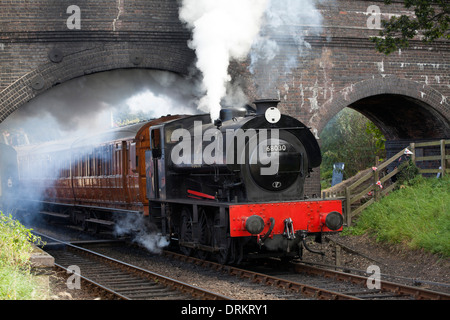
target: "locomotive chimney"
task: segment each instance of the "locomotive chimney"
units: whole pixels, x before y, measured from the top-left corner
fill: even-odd
[[[247,111],[245,108],[222,108],[220,111],[220,120],[222,121],[226,121],[230,120],[234,118],[243,117],[246,115]]]
[[[273,99],[262,99],[254,101],[254,103],[256,106],[256,113],[259,114],[263,114],[267,111],[266,110],[272,107],[277,108],[277,106],[280,101],[281,100]]]

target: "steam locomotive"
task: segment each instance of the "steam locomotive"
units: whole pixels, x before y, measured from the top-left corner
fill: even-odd
[[[17,148],[19,177],[22,194],[42,205],[39,212],[67,219],[88,229],[114,225],[119,218],[127,215],[140,214],[150,226],[156,226],[160,233],[177,244],[183,253],[204,258],[212,256],[221,263],[238,263],[245,258],[266,256],[301,257],[307,236],[314,235],[319,240],[322,234],[343,230],[342,203],[337,200],[304,200],[304,182],[310,172],[321,163],[320,149],[314,136],[304,124],[292,117],[281,114],[277,107],[279,101],[267,99],[255,101],[256,108],[221,109],[220,118],[212,123],[210,115],[170,115],[153,120],[115,129],[84,138]]]

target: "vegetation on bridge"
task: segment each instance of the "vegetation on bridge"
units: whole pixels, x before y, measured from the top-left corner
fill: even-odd
[[[420,31],[422,39],[425,43],[429,43],[439,39],[445,39],[450,40],[450,2],[447,0],[404,0],[405,9],[414,10],[415,15],[411,17],[407,15],[393,16],[388,21],[384,20],[382,22],[384,29],[380,32],[379,37],[373,37],[372,39],[375,43],[376,49],[381,53],[389,54],[399,49],[409,47],[409,41],[416,37]],[[393,0],[384,0],[385,4],[391,4]]]

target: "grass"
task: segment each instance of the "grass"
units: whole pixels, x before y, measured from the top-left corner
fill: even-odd
[[[31,273],[31,267],[29,259],[33,249],[31,243],[39,240],[39,238],[33,235],[30,229],[26,228],[17,221],[13,219],[11,215],[7,216],[0,212],[0,300],[29,300],[38,298],[39,285],[37,280]]]
[[[417,177],[408,183],[405,187],[393,192],[388,196],[373,204],[361,213],[354,227],[349,228],[346,232],[352,234],[362,234],[367,233],[375,236],[378,241],[399,244],[404,244],[413,249],[422,249],[446,257],[450,257],[450,179],[448,175],[442,179]]]

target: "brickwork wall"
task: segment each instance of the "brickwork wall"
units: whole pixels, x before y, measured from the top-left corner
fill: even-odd
[[[0,122],[22,105],[34,97],[60,83],[91,73],[121,68],[154,68],[186,75],[195,58],[195,53],[186,46],[190,35],[178,20],[177,0],[101,0],[97,1],[41,0],[2,0],[0,4]],[[248,63],[233,64],[230,70],[234,78],[242,82],[249,97],[256,99],[262,96],[281,98],[281,110],[297,117],[308,125],[318,137],[328,121],[341,110],[364,98],[386,94],[398,94],[410,98],[413,104],[426,110],[427,123],[437,122],[436,136],[450,137],[450,43],[441,41],[427,46],[415,40],[409,49],[400,51],[387,56],[375,52],[374,45],[368,40],[369,36],[377,35],[377,30],[368,28],[367,20],[372,17],[368,10],[371,5],[377,5],[383,18],[405,12],[400,0],[386,7],[381,0],[330,0],[322,3],[318,9],[324,18],[321,33],[315,36],[307,27],[302,31],[311,48],[303,50],[296,68],[282,75],[278,70],[256,76],[248,72]],[[73,12],[67,13],[67,7],[77,5],[81,11],[81,29],[70,29],[67,23]],[[306,194],[320,194],[319,172],[315,171],[309,181]],[[272,89],[261,93],[254,80],[269,80],[280,75]],[[381,123],[387,118],[375,110],[370,115]],[[284,43],[283,52],[295,51],[291,43]],[[406,114],[408,105],[398,107]],[[416,135],[424,138],[418,125]]]
[[[1,1],[0,9],[0,122],[19,107],[37,95],[58,84],[77,77],[96,72],[122,68],[148,68],[166,70],[186,75],[196,55],[186,46],[190,35],[178,20],[178,9],[177,2],[173,0],[133,1],[117,0],[90,1],[44,0],[32,0],[30,1]],[[70,19],[75,12],[67,9],[72,5],[80,7],[80,29],[71,29]]]
[[[304,50],[297,67],[288,74],[280,76],[277,86],[272,88],[268,95],[277,96],[282,100],[280,106],[284,111],[294,114],[307,123],[319,133],[334,115],[351,104],[365,97],[382,94],[401,94],[418,100],[436,110],[447,122],[446,134],[448,131],[448,121],[450,117],[450,43],[442,41],[432,46],[426,46],[414,40],[408,50],[400,50],[388,56],[376,52],[373,43],[367,39],[378,34],[378,30],[367,29],[367,20],[370,15],[366,12],[369,5],[378,5],[381,11],[392,14],[405,12],[399,2],[386,8],[380,1],[331,1],[321,7],[321,13],[325,17],[324,26],[320,37],[306,36],[305,40],[311,45],[311,50]],[[250,92],[256,97],[258,91],[250,74],[246,79]],[[263,79],[258,82],[269,81],[275,72],[262,73]],[[287,44],[283,50],[291,50]]]

